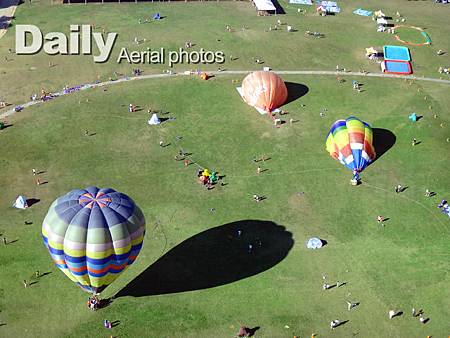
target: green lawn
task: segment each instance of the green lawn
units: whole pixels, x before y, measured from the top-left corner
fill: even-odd
[[[17,242],[1,248],[2,288],[1,318],[7,325],[0,328],[6,336],[106,336],[101,319],[121,320],[121,324],[113,330],[114,335],[122,337],[228,337],[234,334],[240,323],[261,327],[256,336],[272,337],[309,336],[312,332],[329,337],[329,321],[335,318],[351,320],[332,334],[337,337],[346,337],[358,332],[361,337],[415,337],[431,334],[437,338],[447,334],[446,318],[449,314],[448,267],[448,220],[434,206],[449,193],[449,180],[445,173],[449,165],[447,136],[449,129],[438,126],[446,119],[434,119],[427,110],[430,103],[439,111],[450,104],[445,92],[449,87],[437,85],[420,85],[422,92],[417,94],[417,84],[410,85],[402,80],[364,79],[365,92],[355,93],[348,82],[340,85],[330,77],[285,77],[286,81],[306,84],[310,92],[286,107],[298,122],[278,128],[241,101],[229,76],[206,81],[194,79],[146,80],[78,93],[27,110],[11,119],[14,126],[1,132],[3,151],[0,183],[2,187],[0,232]],[[50,203],[58,196],[72,189],[93,185],[113,187],[132,196],[146,215],[148,226],[143,249],[136,263],[103,293],[104,298],[113,295],[167,251],[202,231],[228,223],[246,219],[265,220],[284,226],[295,242],[286,258],[272,268],[251,277],[210,289],[159,296],[118,298],[106,309],[93,313],[85,308],[86,295],[53,266],[40,238],[40,225]],[[332,121],[354,114],[377,128],[389,129],[397,136],[396,144],[362,173],[364,184],[356,188],[349,185],[350,172],[328,156],[324,148],[324,139]],[[193,153],[192,158],[202,166],[218,170],[225,175],[226,186],[207,191],[196,183],[196,165],[186,167],[172,159],[180,146]],[[153,128],[146,125],[147,111],[129,114],[126,107],[129,102],[166,110],[177,119]],[[18,193],[41,200],[25,212],[9,208]],[[308,251],[303,243],[313,234],[326,239],[329,245],[319,251]],[[36,270],[53,272],[26,290],[20,282]],[[423,307],[432,320],[424,326],[410,317],[410,309]],[[324,292],[321,287],[324,272],[331,281],[344,280],[348,285]],[[263,153],[272,158],[262,166],[269,170],[257,176],[253,156]],[[42,177],[50,183],[36,187],[30,171],[34,167],[45,171]],[[410,123],[406,115],[413,109],[425,115],[417,124]],[[391,307],[405,311],[404,316],[391,321],[386,316]],[[360,301],[361,305],[349,314],[346,309],[346,299]],[[410,188],[397,196],[392,188],[398,181]],[[378,213],[390,218],[384,229],[375,220]],[[269,199],[255,204],[252,193],[265,194]],[[423,195],[426,188],[438,191],[437,197],[427,199]],[[410,144],[412,136],[423,142],[414,148]],[[159,148],[159,139],[172,143],[169,147]],[[215,260],[217,253],[213,251],[204,260]],[[328,108],[326,116],[321,118],[318,111]],[[84,137],[85,128],[96,135]],[[25,220],[34,221],[32,226],[22,225]],[[428,95],[428,102],[423,101],[422,94]],[[176,136],[184,137],[177,145]],[[158,219],[161,227],[153,226]]]
[[[52,5],[46,0],[35,0],[31,5],[27,2],[17,8],[14,24],[35,24],[45,33],[53,31],[69,32],[69,24],[94,24],[97,32],[118,32],[119,36],[109,62],[102,64],[94,64],[91,56],[49,56],[42,52],[33,56],[8,55],[8,48],[15,49],[15,26],[0,40],[0,82],[9,84],[0,90],[3,98],[12,103],[21,103],[43,88],[49,91],[58,90],[64,86],[109,79],[115,71],[125,74],[131,74],[131,69],[138,67],[148,74],[167,69],[169,65],[141,65],[117,64],[116,60],[121,48],[126,47],[132,50],[160,49],[175,50],[184,46],[185,41],[190,40],[196,45],[192,49],[223,50],[226,56],[226,63],[221,68],[236,70],[260,69],[261,65],[255,65],[253,58],[259,58],[275,70],[334,70],[336,65],[357,71],[361,68],[373,72],[380,72],[380,66],[365,58],[365,47],[399,44],[392,35],[376,32],[376,24],[368,17],[363,17],[352,14],[352,10],[362,6],[360,1],[345,1],[342,5],[342,13],[335,16],[319,17],[312,13],[313,7],[304,6],[308,11],[306,16],[297,12],[298,7],[281,0],[281,4],[287,14],[279,17],[283,22],[297,28],[298,32],[288,33],[284,25],[282,30],[268,32],[268,28],[276,23],[276,17],[257,17],[253,8],[248,2],[192,2],[121,4],[93,5]],[[437,57],[436,50],[450,51],[449,29],[447,23],[450,12],[450,7],[431,4],[427,2],[408,2],[397,0],[382,3],[374,1],[364,1],[364,7],[370,9],[382,8],[387,15],[395,16],[397,9],[407,20],[403,23],[425,28],[433,41],[433,46],[410,47],[415,75],[439,77],[438,66],[450,66],[450,54]],[[139,24],[137,20],[147,18],[159,11],[165,18],[158,22]],[[217,70],[218,65],[189,65],[185,64],[174,68],[180,70],[197,68]],[[318,31],[326,35],[321,39],[304,36],[305,30]],[[148,41],[137,46],[134,42],[134,37]],[[227,24],[235,30],[230,33],[225,30]],[[239,59],[230,62],[229,55]],[[50,68],[49,61],[56,66]],[[5,56],[12,61],[5,62]],[[247,28],[242,32],[243,25]]]
[[[191,337],[233,337],[241,324],[259,328],[256,337],[310,337],[313,332],[320,337],[446,337],[449,333],[450,300],[449,219],[435,207],[442,198],[450,198],[449,86],[419,81],[411,82],[398,79],[358,78],[365,90],[359,94],[351,89],[351,78],[340,85],[333,76],[283,76],[283,80],[308,86],[309,93],[285,106],[289,116],[299,121],[274,128],[270,120],[242,102],[235,88],[244,76],[219,75],[205,82],[196,77],[142,80],[74,93],[24,110],[7,119],[12,126],[0,132],[2,155],[0,159],[0,233],[15,243],[0,246],[0,326],[0,337]],[[379,70],[363,58],[365,47],[393,42],[393,37],[376,33],[371,19],[351,15],[351,10],[362,5],[356,1],[343,2],[343,13],[334,17],[299,16],[295,6],[282,2],[287,14],[281,18],[300,30],[295,33],[263,31],[277,19],[257,17],[247,2],[174,3],[53,6],[37,1],[19,6],[14,23],[34,23],[47,30],[68,30],[68,23],[93,23],[121,33],[118,45],[132,47],[134,35],[147,36],[150,46],[177,48],[190,38],[199,48],[222,49],[240,58],[223,66],[229,69],[253,69],[252,56],[259,56],[275,69],[334,70],[337,63],[351,69]],[[42,220],[53,200],[71,190],[92,185],[114,188],[131,196],[144,212],[148,224],[144,244],[137,261],[101,294],[107,298],[129,289],[145,269],[162,279],[148,282],[152,290],[167,279],[175,284],[160,286],[174,292],[198,285],[191,291],[135,297],[118,297],[106,308],[93,313],[86,308],[87,295],[54,266],[40,236]],[[110,77],[113,71],[130,73],[132,66],[115,64],[115,60],[95,66],[90,57],[8,56],[15,60],[4,63],[5,48],[13,47],[14,29],[0,40],[0,92],[9,102],[22,102],[43,87],[49,90]],[[333,121],[355,115],[375,128],[390,130],[396,137],[396,143],[362,173],[363,185],[350,187],[351,172],[325,152],[325,137]],[[446,23],[450,7],[437,7],[427,2],[365,1],[364,8],[379,9],[393,16],[398,7],[411,25],[426,26],[435,46],[411,48],[416,74],[436,77],[436,66],[449,61],[448,54],[437,58],[435,49],[450,50]],[[258,230],[264,242],[252,255],[228,231],[231,223],[245,220],[266,221],[267,228]],[[195,180],[198,166],[219,170],[226,185],[207,191]],[[147,107],[170,112],[162,117],[176,118],[156,127],[147,126]],[[11,205],[18,194],[41,200],[27,210],[12,209]],[[167,17],[162,22],[139,26],[136,19],[144,13],[160,12]],[[180,147],[191,153],[196,163],[187,167],[173,159]],[[313,235],[329,242],[322,250],[306,250],[305,241]],[[410,314],[412,307],[423,308],[430,321],[424,326]],[[26,289],[21,283],[36,271],[51,272]],[[258,175],[252,159],[262,154],[271,158],[261,166],[268,170]],[[345,281],[345,286],[322,291],[323,273],[330,282]],[[307,39],[302,32],[307,29],[326,33],[325,39]],[[36,187],[31,168],[45,171],[40,177],[49,183]],[[111,333],[102,327],[102,319],[122,321]],[[333,332],[328,327],[332,319],[350,320]],[[168,66],[140,66],[146,74],[159,72]],[[392,309],[405,311],[402,316],[389,321],[387,313]],[[408,121],[408,115],[414,111],[423,116],[416,124]],[[375,222],[378,214],[389,218],[384,229]],[[129,102],[143,107],[141,112],[128,113]],[[347,311],[346,300],[361,302],[355,310]],[[399,183],[409,187],[402,194],[395,194],[394,186]],[[267,199],[259,203],[252,201],[252,194],[266,195]],[[254,232],[244,233],[242,242],[254,240]],[[425,189],[436,191],[438,196],[425,198]],[[227,23],[238,30],[230,34],[224,30]],[[422,142],[412,148],[412,137]],[[171,145],[161,149],[160,139]],[[241,33],[243,22],[249,29]],[[85,128],[94,136],[84,136]],[[318,115],[326,107],[325,117]],[[57,66],[48,68],[50,60]]]

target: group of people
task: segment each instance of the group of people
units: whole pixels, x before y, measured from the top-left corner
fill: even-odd
[[[138,76],[142,75],[142,70],[138,68],[136,68],[132,70],[132,72],[134,76]]]
[[[360,177],[359,172],[356,168],[355,170],[354,168],[352,177],[351,181],[351,183],[352,185],[356,185],[360,184],[361,180]]]
[[[137,106],[135,105],[130,103],[128,108],[129,112],[136,112]]]
[[[450,207],[447,201],[448,200],[443,199],[437,207],[440,209],[441,209],[442,213],[443,213],[449,216],[450,218]]]
[[[219,177],[217,172],[213,171],[214,172],[208,172],[210,171],[207,168],[203,169],[199,169],[197,176],[200,183],[202,183],[208,190],[213,188],[213,184],[214,185],[219,181]]]
[[[424,314],[423,310],[416,311],[416,309],[414,308],[412,308],[412,316],[415,317],[419,317],[419,319],[420,323],[425,324],[428,320],[429,319],[425,317]],[[389,319],[393,319],[393,318],[402,314],[402,311],[389,310],[388,315]]]
[[[41,95],[39,96],[35,93],[31,95],[30,99],[32,100],[30,101],[38,101],[36,100],[46,101],[51,99],[54,97],[53,93],[49,92],[47,92],[43,89],[41,89]],[[64,87],[64,90],[66,90],[66,87]]]
[[[450,67],[440,67],[439,66],[438,71],[441,74],[445,74],[449,75],[450,73]]]
[[[360,94],[361,90],[361,85],[358,81],[354,80],[352,82],[353,90],[355,90],[359,92]]]
[[[96,295],[92,295],[88,300],[87,305],[89,309],[94,311],[98,309],[100,304],[100,300],[99,299]]]

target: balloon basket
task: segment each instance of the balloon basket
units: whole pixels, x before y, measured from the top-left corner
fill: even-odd
[[[362,182],[359,180],[353,179],[352,178],[350,182],[352,186],[356,186],[360,184]]]

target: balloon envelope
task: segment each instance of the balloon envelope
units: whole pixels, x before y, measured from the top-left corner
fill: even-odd
[[[287,87],[282,79],[275,73],[268,71],[258,71],[251,73],[244,78],[242,85],[243,98],[248,104],[269,112],[281,106],[286,102],[288,95]]]
[[[86,291],[93,293],[99,293],[117,278],[124,269],[134,262],[142,246],[145,230],[145,219],[141,211],[131,198],[124,194],[109,188],[100,189],[96,187],[89,187],[85,189],[74,190],[55,200],[50,207],[43,222],[42,233],[44,242],[56,266],[60,269],[73,281]]]
[[[326,140],[326,148],[330,155],[350,169],[354,171],[360,172],[375,159],[376,155],[373,143],[373,133],[371,127],[366,123],[355,117],[350,117],[345,120],[338,120],[332,125]]]

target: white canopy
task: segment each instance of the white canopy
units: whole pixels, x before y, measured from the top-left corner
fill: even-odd
[[[148,124],[151,125],[159,125],[161,123],[156,113],[153,113],[153,114],[149,120],[148,119]]]
[[[253,0],[254,3],[258,11],[275,11],[276,9],[271,0]]]
[[[318,238],[316,237],[314,237],[309,239],[306,245],[307,248],[312,249],[317,249],[322,247],[323,246],[323,242]]]
[[[24,209],[28,207],[27,201],[25,197],[21,195],[17,197],[13,205],[13,207],[21,209]]]

